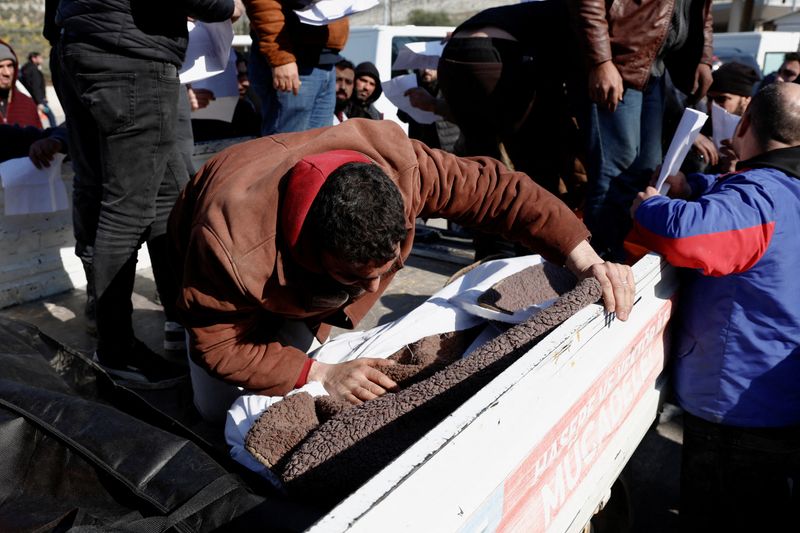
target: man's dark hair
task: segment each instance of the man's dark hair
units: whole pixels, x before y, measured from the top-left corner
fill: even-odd
[[[404,205],[399,189],[378,165],[365,163],[346,163],[333,171],[328,177],[313,202],[306,220],[307,227],[314,228],[313,236],[321,250],[336,254],[340,258],[358,265],[381,264],[395,257],[397,244],[406,237],[407,231],[405,224]]]
[[[784,55],[784,62],[791,61],[795,61],[800,62],[800,53],[796,52],[789,52]]]
[[[347,59],[343,59],[341,60],[335,64],[335,67],[340,70],[349,69],[355,71],[355,67],[353,63]]]
[[[752,99],[747,110],[755,137],[761,148],[765,149],[771,139],[785,144],[794,145],[800,142],[800,103],[784,93],[793,87],[789,84],[775,83],[762,88]]]
[[[28,59],[29,61],[36,57],[42,56],[40,55],[42,54],[36,51],[34,51],[28,54]]]

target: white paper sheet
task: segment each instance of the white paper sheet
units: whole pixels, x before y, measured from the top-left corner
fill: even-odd
[[[179,74],[182,84],[192,83],[219,74],[225,70],[233,41],[233,24],[229,21],[211,23],[199,22],[188,22],[189,40],[185,60]]]
[[[689,150],[709,115],[690,108],[686,108],[668,149],[662,165],[658,180],[655,188],[662,194],[666,194],[669,188],[668,184],[664,189],[666,177],[675,174],[680,168]]]
[[[236,62],[236,56],[234,50],[229,50],[229,57],[227,65],[223,72],[214,76],[192,83],[192,89],[206,89],[214,93],[215,99],[211,101],[207,107],[192,112],[191,119],[211,119],[231,122],[239,98]]]
[[[49,167],[37,169],[28,157],[13,159],[0,163],[0,176],[4,190],[5,202],[5,215],[19,215],[52,212],[69,208],[69,204],[64,183],[61,176],[61,171],[64,154],[56,154]]]
[[[717,104],[712,102],[712,140],[719,151],[722,141],[727,139],[731,139],[741,118],[740,116],[730,113]]]
[[[371,9],[379,4],[379,0],[320,0],[303,10],[294,10],[301,23],[316,26],[321,26],[353,14]]]
[[[423,42],[406,43],[403,49],[400,50],[396,59],[392,66],[392,70],[416,69],[418,70],[427,69],[437,69],[439,60],[445,45],[440,41],[421,41]]]
[[[412,106],[409,97],[403,94],[409,89],[417,87],[417,79],[415,74],[406,74],[408,75],[399,76],[382,83],[383,94],[399,109],[407,113],[412,119],[421,124],[430,124],[443,118],[435,113],[421,110]]]

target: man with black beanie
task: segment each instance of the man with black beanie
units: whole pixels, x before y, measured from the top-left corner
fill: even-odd
[[[708,106],[707,111],[708,115],[712,118],[712,107],[714,102],[729,113],[738,116],[742,116],[750,102],[756,85],[760,79],[758,73],[751,67],[740,63],[732,62],[722,65],[712,73],[712,82],[707,93]],[[736,160],[735,154],[724,143],[719,151],[711,138],[713,130],[712,122],[710,118],[704,126],[694,143],[691,151],[682,169],[689,172],[713,172],[723,173],[734,170]]]
[[[355,73],[355,85],[349,106],[346,115],[350,118],[365,118],[379,120],[383,119],[383,114],[378,111],[373,104],[379,98],[382,93],[380,78],[377,68],[373,63],[367,61],[357,65]]]

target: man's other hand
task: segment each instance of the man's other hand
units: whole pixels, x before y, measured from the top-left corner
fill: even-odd
[[[414,87],[405,91],[404,95],[409,97],[409,101],[412,106],[421,110],[431,112],[435,112],[436,106],[436,98],[431,95],[425,89],[418,87]]]
[[[230,21],[235,22],[245,14],[245,8],[241,0],[234,0],[234,10]]]
[[[301,84],[299,77],[298,68],[296,62],[292,62],[284,65],[273,67],[273,86],[276,90],[286,92],[291,92],[296,96],[299,92]]]
[[[622,78],[617,68],[610,59],[596,66],[590,71],[589,76],[588,88],[590,96],[593,102],[609,111],[614,112],[619,104],[622,100],[624,91],[624,87]]]
[[[205,89],[194,89],[187,85],[187,94],[191,110],[194,111],[207,107],[211,101],[215,100],[215,96],[212,91]]]
[[[713,141],[703,134],[698,134],[698,135],[693,144],[694,147],[705,162],[710,165],[716,165],[719,161],[719,155]]]
[[[566,267],[580,279],[591,277],[597,279],[601,287],[605,309],[607,313],[616,313],[617,317],[624,321],[628,319],[633,303],[635,292],[635,283],[631,268],[625,265],[603,261],[592,248],[588,241],[583,241],[567,255]]]
[[[62,143],[58,139],[52,138],[45,138],[37,141],[32,144],[29,149],[29,156],[34,165],[39,169],[50,166],[50,163],[53,159],[55,154],[64,150]]]
[[[710,65],[702,63],[697,66],[694,77],[693,88],[690,101],[697,102],[705,96],[713,80],[712,77],[712,70]]]
[[[378,369],[395,364],[395,362],[390,360],[369,358],[363,358],[337,364],[330,364],[314,361],[309,371],[308,380],[321,382],[328,393],[334,398],[347,400],[355,405],[381,396],[388,391],[396,390],[397,384]]]

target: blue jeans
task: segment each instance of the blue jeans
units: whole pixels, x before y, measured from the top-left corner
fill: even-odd
[[[187,183],[188,173],[176,145],[176,127],[180,86],[176,67],[172,64],[117,55],[85,43],[66,40],[61,44],[61,89],[70,139],[70,152],[78,180],[73,191],[75,233],[79,245],[94,250],[84,251],[92,260],[97,301],[98,356],[105,362],[123,363],[133,344],[132,297],[137,252],[142,243],[147,241],[157,287],[168,318],[174,320],[177,287],[167,260],[167,218],[182,188]]]
[[[685,412],[682,454],[680,510],[681,531],[700,532],[723,531],[727,532],[784,531],[800,531],[800,485],[800,427],[774,428],[742,428],[712,423]]]
[[[262,116],[261,135],[300,131],[332,125],[335,105],[335,69],[333,65],[315,66],[298,65],[299,76],[301,84],[298,94],[274,90],[272,82],[272,69],[262,54],[255,47],[251,49],[249,68],[250,80],[255,91],[261,100]]]
[[[592,104],[586,121],[587,147],[587,170],[589,181],[583,220],[592,234],[592,245],[598,253],[611,260],[624,260],[623,240],[632,226],[629,210],[635,196],[647,186],[655,169],[662,161],[662,124],[664,108],[664,81],[662,77],[652,78],[643,92],[629,88],[625,90],[623,100],[613,113]]]

